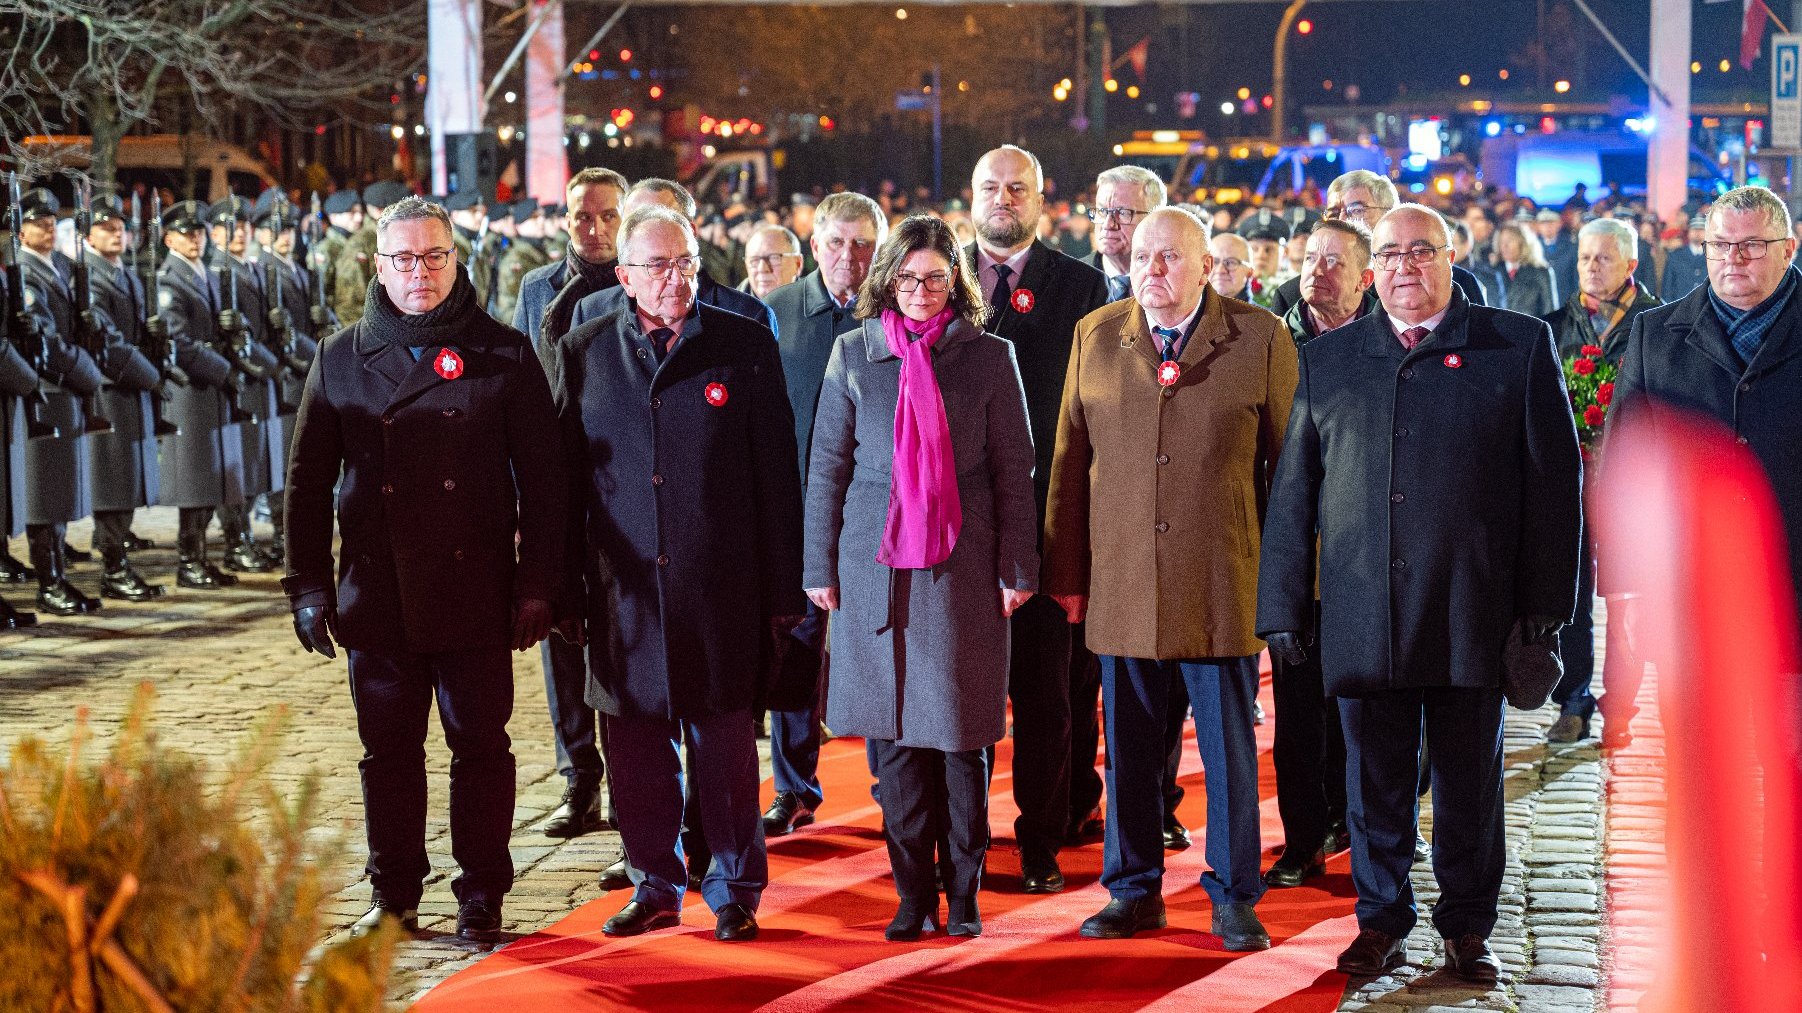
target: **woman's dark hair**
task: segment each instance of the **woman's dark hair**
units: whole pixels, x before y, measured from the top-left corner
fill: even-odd
[[[876,253],[859,295],[854,314],[857,319],[876,319],[884,308],[900,311],[893,284],[903,261],[913,252],[924,249],[939,253],[949,261],[952,277],[948,304],[956,315],[979,327],[983,326],[988,307],[976,283],[970,259],[958,245],[955,234],[948,224],[930,215],[916,214],[906,218],[893,227],[887,239]]]

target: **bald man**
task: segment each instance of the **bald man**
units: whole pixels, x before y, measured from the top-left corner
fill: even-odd
[[[1373,262],[1380,309],[1305,343],[1288,439],[1270,496],[1260,570],[1257,630],[1283,665],[1300,665],[1317,649],[1326,694],[1337,699],[1347,754],[1347,810],[1360,934],[1338,959],[1341,973],[1373,977],[1407,961],[1406,938],[1417,920],[1411,884],[1422,730],[1424,726],[1434,805],[1433,871],[1442,891],[1432,913],[1452,973],[1478,985],[1494,985],[1500,968],[1486,941],[1495,924],[1504,865],[1502,769],[1503,645],[1526,643],[1548,654],[1575,609],[1579,550],[1579,454],[1560,364],[1549,326],[1532,317],[1471,304],[1453,283],[1450,244],[1443,219],[1425,206],[1404,204],[1387,213],[1375,228]]]
[[[1186,209],[1151,211],[1134,235],[1130,268],[1133,296],[1088,316],[1079,324],[1068,367],[1050,479],[1043,586],[1073,623],[1086,622],[1086,645],[1100,658],[1108,758],[1103,882],[1111,901],[1080,928],[1086,938],[1123,938],[1164,925],[1163,773],[1166,723],[1177,683],[1187,689],[1205,772],[1208,802],[1207,869],[1200,881],[1213,903],[1212,930],[1230,951],[1261,950],[1271,945],[1253,907],[1261,897],[1257,767],[1252,711],[1263,644],[1253,633],[1261,504],[1283,443],[1296,376],[1296,346],[1278,319],[1261,309],[1209,290],[1208,228]]]

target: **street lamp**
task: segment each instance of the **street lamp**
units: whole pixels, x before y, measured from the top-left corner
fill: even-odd
[[[1308,0],[1291,0],[1282,17],[1276,35],[1273,58],[1273,110],[1271,131],[1273,140],[1280,144],[1283,138],[1286,84],[1286,48],[1289,31]]]

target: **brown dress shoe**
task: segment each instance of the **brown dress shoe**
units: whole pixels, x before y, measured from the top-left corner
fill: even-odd
[[[1488,946],[1485,938],[1472,933],[1453,939],[1445,939],[1446,969],[1455,976],[1477,985],[1494,986],[1498,979],[1500,970],[1498,961]]]
[[[1405,938],[1394,937],[1375,929],[1366,928],[1361,930],[1356,939],[1339,955],[1336,968],[1341,973],[1354,977],[1377,977],[1408,961]]]

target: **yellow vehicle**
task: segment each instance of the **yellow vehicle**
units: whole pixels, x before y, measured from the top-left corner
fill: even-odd
[[[1156,130],[1135,132],[1131,139],[1114,145],[1113,154],[1128,164],[1138,165],[1158,174],[1167,184],[1172,203],[1212,201],[1226,206],[1254,199],[1260,182],[1281,149],[1267,140],[1258,138],[1211,141],[1202,130]]]

